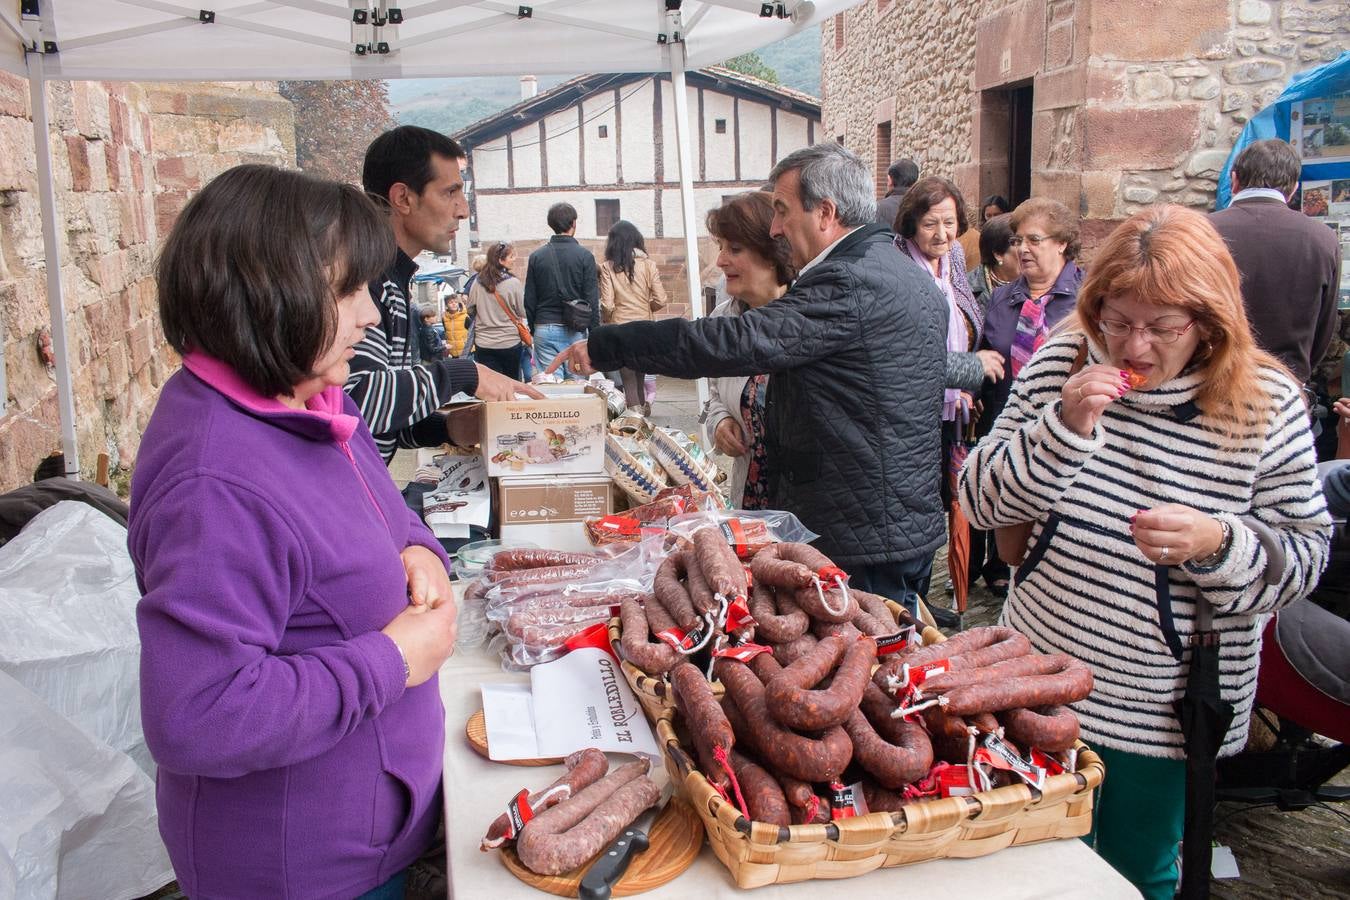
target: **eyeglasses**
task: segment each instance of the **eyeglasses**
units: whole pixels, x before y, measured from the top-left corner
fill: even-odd
[[[1009,238],[1009,247],[1020,247],[1024,242],[1036,247],[1048,240],[1052,240],[1052,236],[1029,234],[1024,236],[1015,235]]]
[[[1124,337],[1129,335],[1133,332],[1141,332],[1149,342],[1161,344],[1172,344],[1176,342],[1196,324],[1196,320],[1191,320],[1185,327],[1177,329],[1160,326],[1135,327],[1119,320],[1101,319],[1099,323],[1099,328],[1104,335],[1115,337]]]

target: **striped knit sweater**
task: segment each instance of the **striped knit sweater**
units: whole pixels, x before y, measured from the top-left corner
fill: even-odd
[[[1049,340],[1020,374],[1008,403],[991,432],[969,456],[960,475],[960,502],[973,525],[985,529],[1035,521],[1027,558],[1015,573],[1002,621],[1025,633],[1041,652],[1066,652],[1089,664],[1096,678],[1093,694],[1077,706],[1085,741],[1145,756],[1183,758],[1182,736],[1172,703],[1184,693],[1197,598],[1212,604],[1214,629],[1221,633],[1220,691],[1237,709],[1220,755],[1236,753],[1245,742],[1254,697],[1263,615],[1305,596],[1315,585],[1327,559],[1331,528],[1317,477],[1307,415],[1298,390],[1287,377],[1267,369],[1260,378],[1277,402],[1261,426],[1229,440],[1207,426],[1215,424],[1193,404],[1201,378],[1185,373],[1153,390],[1131,392],[1108,406],[1092,436],[1085,439],[1068,428],[1059,416],[1059,396],[1084,337],[1072,332]],[[1167,590],[1156,587],[1154,565],[1141,554],[1128,531],[1133,513],[1167,503],[1185,504],[1226,521],[1234,533],[1228,554],[1206,571],[1190,564],[1166,568]],[[1254,532],[1238,519],[1246,514],[1269,526],[1283,545],[1287,565],[1276,585],[1264,581],[1268,555]],[[1087,365],[1103,361],[1090,344]],[[1170,611],[1172,629],[1165,628],[1161,608]]]

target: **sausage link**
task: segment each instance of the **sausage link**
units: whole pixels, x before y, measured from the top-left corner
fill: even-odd
[[[764,686],[749,668],[742,663],[723,657],[716,662],[716,672],[735,703],[748,727],[746,742],[770,768],[808,782],[824,782],[838,778],[852,757],[852,746],[846,733],[837,726],[827,729],[818,740],[798,734],[776,723],[766,707]]]
[[[998,720],[1003,724],[1008,738],[1028,748],[1033,747],[1052,753],[1069,749],[1079,738],[1080,727],[1077,715],[1067,706],[1055,705],[1032,708],[1018,708],[1004,711],[998,714]]]
[[[566,585],[582,579],[603,562],[599,557],[591,557],[590,561],[557,566],[533,568],[484,570],[483,576],[488,582],[508,588],[554,582]]]
[[[900,811],[906,802],[902,794],[884,787],[869,778],[863,780],[863,795],[869,812],[895,812]]]
[[[921,687],[926,695],[947,693],[958,688],[981,684],[996,683],[1009,678],[1051,674],[1062,671],[1067,656],[1063,654],[1029,654],[978,668],[963,668],[928,677]]]
[[[935,758],[954,764],[966,764],[968,760],[970,735],[968,722],[963,718],[945,713],[938,707],[930,707],[921,713],[931,741]]]
[[[685,552],[685,575],[688,592],[694,608],[700,615],[708,613],[717,613],[719,605],[705,573],[693,549]]]
[[[653,602],[649,608],[634,598],[626,598],[622,603],[620,612],[622,627],[621,647],[624,658],[648,674],[659,677],[676,665],[681,659],[681,655],[671,646],[660,640],[651,640],[654,629],[648,620],[648,608],[655,609],[657,605]]]
[[[597,854],[609,844],[642,812],[660,799],[660,788],[645,775],[649,764],[644,760],[627,764],[563,802],[550,808],[527,823],[517,841],[517,855],[525,866],[538,874],[557,875],[572,870]]]
[[[701,622],[699,614],[695,609],[688,589],[681,579],[686,570],[686,558],[683,551],[675,551],[662,561],[654,576],[653,591],[656,598],[680,629],[688,633],[697,629]]]
[[[751,560],[751,573],[756,583],[760,583],[779,589],[795,590],[811,586],[819,569],[834,564],[823,554],[805,544],[779,543],[768,546],[756,554]]]
[[[903,742],[893,743],[883,738],[871,724],[860,708],[854,708],[843,726],[852,741],[854,760],[883,786],[897,789],[926,775],[932,764],[933,754],[932,743],[921,725],[901,721]]]
[[[778,662],[785,666],[791,664],[812,650],[819,641],[812,633],[808,632],[790,642],[773,645],[774,655]]]
[[[782,787],[770,772],[739,753],[731,751],[730,761],[751,820],[782,826],[791,824],[788,804]]]
[[[718,528],[709,526],[695,532],[692,539],[694,554],[704,579],[714,594],[719,594],[729,600],[747,597],[748,589],[745,570]]]
[[[785,798],[792,808],[806,811],[815,806],[823,805],[810,784],[783,774],[779,773],[778,778],[784,792]]]
[[[1020,707],[1036,707],[1068,704],[1085,699],[1091,692],[1093,680],[1091,670],[1084,664],[1064,654],[1056,654],[1051,657],[1058,663],[1055,671],[1037,675],[1017,676],[989,683],[980,683],[956,688],[945,694],[948,713],[959,716],[977,712],[997,712]]]
[[[772,653],[761,653],[752,658],[748,664],[752,672],[765,684],[782,672],[783,667]]]
[[[530,794],[528,799],[533,810],[537,813],[558,803],[592,784],[605,775],[608,769],[608,760],[603,752],[595,748],[587,748],[569,755],[564,761],[568,771],[543,790]],[[506,842],[509,823],[508,813],[502,812],[490,826],[480,845],[480,849],[485,851],[497,848]]]
[[[860,609],[884,624],[888,625],[891,629],[890,633],[915,623],[906,610],[901,609],[899,619],[887,603],[887,599],[879,595],[853,588],[849,588]]]
[[[711,686],[696,666],[687,662],[681,662],[670,671],[670,678],[677,708],[685,720],[702,769],[709,782],[725,788],[729,785],[729,779],[723,765],[717,758],[715,751],[719,748],[724,754],[731,750],[735,741],[733,728],[714,695]]]
[[[865,636],[851,642],[842,637],[830,637],[822,640],[812,653],[787,667],[765,687],[765,699],[771,713],[782,724],[797,730],[814,731],[842,724],[858,706],[869,678],[871,665],[876,657],[876,643],[870,638]],[[832,669],[834,674],[828,689],[813,689]]]
[[[749,609],[757,624],[757,630],[762,638],[773,643],[781,643],[793,640],[805,633],[810,625],[810,618],[795,603],[787,591],[777,592],[767,585],[756,583],[751,589]]]
[[[979,712],[968,715],[964,717],[969,725],[973,726],[983,733],[994,733],[998,732],[1001,726],[998,720],[992,713],[984,712]]]
[[[581,552],[571,552],[547,549],[517,548],[509,548],[498,551],[491,559],[486,568],[497,571],[516,570],[598,563],[602,559],[594,554]]]
[[[793,594],[794,601],[813,618],[824,622],[835,623],[848,622],[857,615],[858,605],[850,590],[846,593],[836,585],[832,587],[822,583],[818,587],[814,582],[811,586],[796,590]]]
[[[830,805],[827,799],[813,793],[815,800],[814,804],[803,807],[792,806],[790,810],[793,824],[828,824],[831,818],[830,813]],[[814,815],[810,814],[814,808]]]
[[[951,671],[988,666],[1000,661],[1031,654],[1030,642],[1024,635],[1007,626],[984,626],[959,633],[941,643],[909,648],[893,655],[874,672],[874,682],[884,689],[890,677],[899,677],[904,664],[913,667],[946,658]]]
[[[831,637],[841,637],[851,642],[861,637],[864,633],[861,629],[850,622],[832,623],[819,620],[814,620],[811,627],[812,633],[822,640]]]

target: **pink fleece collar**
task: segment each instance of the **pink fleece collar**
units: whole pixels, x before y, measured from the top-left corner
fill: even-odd
[[[298,410],[270,397],[263,396],[242,380],[230,366],[222,361],[203,353],[193,351],[183,357],[184,367],[213,388],[241,407],[266,416],[284,414],[310,417],[316,421],[326,423],[334,440],[344,443],[349,441],[359,422],[358,417],[343,412],[344,394],[340,387],[330,386],[307,401],[305,410]]]

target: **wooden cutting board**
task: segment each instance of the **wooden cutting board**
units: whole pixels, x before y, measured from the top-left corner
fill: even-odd
[[[471,747],[482,756],[492,761],[509,765],[531,767],[545,766],[561,764],[564,760],[560,758],[542,758],[511,760],[491,760],[487,736],[484,711],[480,709],[471,716],[466,725],[466,737]]]
[[[684,872],[692,863],[701,849],[704,837],[702,824],[692,809],[677,797],[673,797],[653,825],[649,838],[649,849],[633,857],[625,874],[615,885],[612,897],[630,896],[654,889],[669,882]],[[521,863],[512,846],[506,846],[500,852],[501,860],[508,870],[523,882],[542,891],[562,897],[576,897],[582,879],[594,861],[590,861],[571,871],[557,876],[545,876],[532,872]]]

